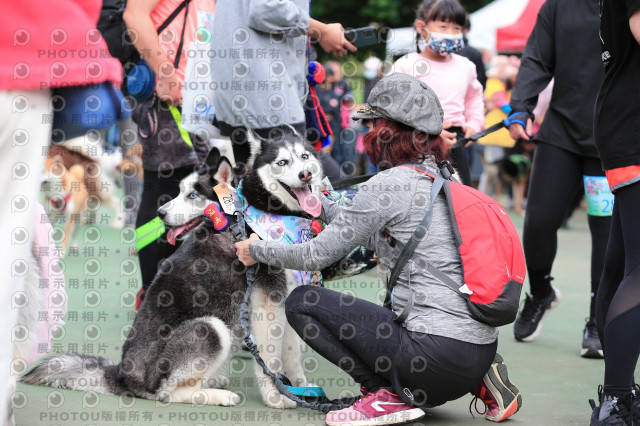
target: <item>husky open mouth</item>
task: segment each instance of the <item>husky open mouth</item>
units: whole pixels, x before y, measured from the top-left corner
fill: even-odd
[[[302,209],[307,213],[314,217],[320,217],[322,206],[319,197],[312,193],[310,185],[304,185],[301,187],[292,187],[280,181],[279,182],[288,193],[297,199]]]
[[[174,226],[168,231],[167,236],[167,240],[171,245],[175,245],[176,240],[179,238],[184,238],[203,221],[203,216],[199,216],[182,225]]]

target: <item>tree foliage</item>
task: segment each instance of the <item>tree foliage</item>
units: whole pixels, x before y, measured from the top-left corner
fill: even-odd
[[[311,0],[311,16],[320,21],[327,23],[339,22],[346,28],[357,28],[372,25],[378,28],[394,28],[411,26],[415,19],[415,12],[420,0],[339,0]],[[459,0],[467,12],[472,12],[492,1],[493,0]],[[385,50],[382,44],[374,47],[359,50],[355,56],[361,59],[373,54],[381,56]],[[318,52],[320,61],[330,58],[322,52]]]
[[[415,18],[415,11],[420,1],[392,0],[311,0],[311,16],[323,22],[338,22],[347,27],[357,28],[375,23],[380,26],[397,27],[411,26]],[[461,0],[461,3],[469,13],[491,2],[491,0]]]

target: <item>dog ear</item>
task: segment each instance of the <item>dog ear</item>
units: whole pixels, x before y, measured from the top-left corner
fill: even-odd
[[[219,163],[221,158],[221,155],[219,149],[215,147],[213,147],[209,152],[204,162],[204,166],[211,170],[215,170]]]
[[[259,136],[251,129],[247,129],[247,141],[249,142],[250,148],[251,158],[255,157],[263,151],[266,141]]]
[[[289,130],[293,136],[300,138],[302,137],[298,132],[292,125],[288,124],[284,124],[283,127]]]
[[[234,176],[233,172],[233,168],[231,164],[227,158],[223,156],[220,160],[218,164],[217,170],[213,178],[217,183],[223,183],[231,184],[233,180]]]

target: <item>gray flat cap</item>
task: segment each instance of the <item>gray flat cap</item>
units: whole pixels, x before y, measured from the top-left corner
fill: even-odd
[[[367,100],[367,108],[359,110],[354,116],[354,120],[362,119],[367,120],[378,118],[387,118],[402,123],[431,135],[438,135],[442,132],[443,116],[443,110],[436,94],[427,84],[410,75],[399,73],[394,73],[383,78],[373,87]]]

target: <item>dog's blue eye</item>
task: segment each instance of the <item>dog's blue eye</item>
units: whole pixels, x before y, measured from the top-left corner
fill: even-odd
[[[279,166],[284,166],[288,163],[287,162],[286,160],[281,160],[276,163]]]
[[[304,160],[307,160],[309,157],[309,155],[305,153],[306,154],[304,154],[300,157]]]
[[[194,199],[198,198],[198,195],[195,193],[190,193],[189,196],[189,198]]]

